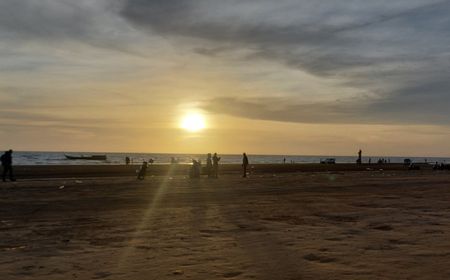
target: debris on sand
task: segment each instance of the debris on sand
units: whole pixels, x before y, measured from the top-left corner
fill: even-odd
[[[185,273],[181,270],[175,270],[171,273],[174,275],[182,275]]]

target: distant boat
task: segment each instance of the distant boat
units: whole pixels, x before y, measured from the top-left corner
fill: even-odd
[[[105,155],[83,155],[77,156],[65,155],[66,158],[70,160],[106,160],[107,158],[107,156]]]
[[[335,164],[336,162],[335,158],[327,158],[325,159],[320,159],[320,163],[323,164]]]

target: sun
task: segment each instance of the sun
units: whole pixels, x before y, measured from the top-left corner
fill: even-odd
[[[185,129],[186,131],[193,132],[198,132],[204,129],[205,129],[206,125],[205,119],[201,114],[197,113],[188,113],[182,118],[181,123],[181,128]]]

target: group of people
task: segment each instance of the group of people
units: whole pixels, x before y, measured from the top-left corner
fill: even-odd
[[[388,164],[390,163],[390,159],[383,158],[379,158],[377,161],[377,164]]]
[[[210,178],[218,178],[218,173],[220,157],[219,158],[216,152],[212,155],[213,154],[209,153],[207,155],[205,172],[209,179]],[[192,162],[192,166],[190,172],[190,178],[199,178],[202,173],[201,160],[197,160],[193,159]]]
[[[383,158],[379,158],[376,163],[379,164],[388,164],[390,163],[390,159]],[[358,157],[356,161],[357,164],[360,165],[362,164],[362,152],[361,148],[358,152]],[[368,164],[370,164],[372,163],[372,159],[370,157],[368,160]]]
[[[196,160],[197,159],[192,159],[192,165],[189,171],[189,178],[200,178],[203,173],[209,177],[207,178],[218,178],[220,157],[216,153],[212,154],[208,152],[206,160],[206,167],[202,170],[202,164],[200,159]],[[144,161],[139,171],[138,172],[137,179],[141,180],[145,179],[146,174],[148,166],[148,162]],[[243,153],[242,165],[243,169],[243,178],[247,177],[249,161],[246,153]],[[127,166],[129,163],[128,156],[126,160]],[[171,159],[171,164],[174,164],[174,158]],[[150,162],[153,163],[153,160]]]
[[[208,153],[206,163],[206,173],[209,179],[210,178],[218,178],[218,173],[220,157],[218,157],[217,153],[214,153],[213,157],[212,155],[211,157],[211,153]]]
[[[214,155],[208,153],[207,155],[205,173],[209,178],[218,178],[219,162],[221,158],[215,152]],[[189,174],[189,178],[200,178],[202,171],[202,167],[201,160],[197,160],[193,159],[191,168]],[[242,163],[243,171],[243,178],[247,177],[249,161],[246,153],[243,153]]]
[[[441,163],[435,162],[435,164],[433,166],[433,170],[450,170],[450,164]]]
[[[12,163],[12,150],[7,150],[0,158],[1,164],[3,168],[2,179],[5,183],[7,175],[11,181],[16,181],[13,174]],[[209,153],[207,155],[205,172],[208,178],[218,178],[219,163],[221,159],[216,153],[213,154]],[[190,172],[190,178],[199,178],[202,173],[201,161],[192,159],[192,164],[193,162]],[[249,161],[246,153],[243,153],[242,163],[243,171],[243,178],[247,177]],[[148,166],[148,162],[144,161],[139,171],[137,178],[142,181],[145,178]],[[131,161],[129,157],[126,157],[125,161],[128,166]],[[149,163],[153,163],[153,159],[150,159]]]

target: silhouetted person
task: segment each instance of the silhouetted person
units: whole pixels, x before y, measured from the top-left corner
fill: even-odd
[[[433,167],[433,170],[438,170],[439,169],[439,165],[437,161],[436,161]]]
[[[15,181],[15,179],[13,175],[12,162],[12,155],[13,151],[11,150],[7,151],[0,157],[0,158],[3,169],[2,179],[5,183],[7,174],[8,174],[11,181]]]
[[[207,154],[206,167],[206,173],[208,176],[208,178],[211,178],[213,175],[213,166],[211,153],[209,153]]]
[[[148,163],[144,161],[138,174],[138,175],[137,179],[142,180],[146,179],[145,178],[148,165]]]
[[[150,157],[149,162],[151,165],[154,163],[154,160],[151,158]]]
[[[246,153],[243,153],[243,160],[242,164],[243,170],[243,176],[244,178],[247,177],[247,168],[249,164],[249,161],[247,156]]]
[[[189,173],[190,178],[200,178],[201,166],[201,162],[199,159],[198,161],[193,159],[192,162],[192,166],[190,170],[190,175]]]
[[[286,158],[283,158],[283,164],[286,164]]]
[[[126,165],[129,165],[131,160],[130,159],[128,156],[125,158]]]
[[[221,158],[217,156],[217,153],[214,153],[214,155],[212,159],[213,161],[213,176],[214,178],[218,178],[218,176],[219,162]]]
[[[360,149],[358,153],[358,155],[357,164],[361,164],[362,162],[362,150]]]
[[[369,158],[368,163],[371,164],[371,158]]]

